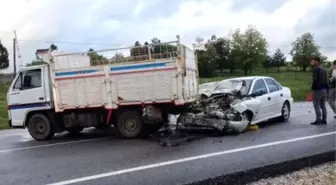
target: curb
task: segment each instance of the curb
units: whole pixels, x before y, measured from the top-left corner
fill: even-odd
[[[220,185],[224,184],[229,185],[243,185],[257,181],[261,179],[273,177],[300,170],[307,167],[313,167],[325,163],[332,161],[335,161],[336,155],[336,151],[330,151],[310,156],[288,161],[272,164],[267,166],[256,168],[245,171],[241,171],[230,174],[225,175],[207,179],[200,181],[187,184],[188,185]]]

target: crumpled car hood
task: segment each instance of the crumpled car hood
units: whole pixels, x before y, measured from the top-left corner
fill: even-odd
[[[199,94],[203,94],[209,97],[214,94],[233,93],[234,93],[240,90],[243,86],[243,84],[244,82],[240,80],[239,81],[229,80],[225,80],[218,82],[208,83],[200,85],[200,89]]]

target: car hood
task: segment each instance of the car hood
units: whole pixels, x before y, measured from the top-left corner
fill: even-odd
[[[204,88],[201,92],[200,90],[200,94],[203,94],[209,97],[214,94],[233,94],[237,92],[242,89],[244,81],[226,81],[217,83],[214,88]]]

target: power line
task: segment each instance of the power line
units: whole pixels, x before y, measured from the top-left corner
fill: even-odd
[[[98,45],[115,46],[123,46],[121,45],[116,45],[105,43],[94,43],[82,42],[78,42],[62,41],[58,41],[42,40],[31,40],[25,39],[21,39],[17,41],[30,42],[47,43],[63,44],[67,44],[82,45]]]

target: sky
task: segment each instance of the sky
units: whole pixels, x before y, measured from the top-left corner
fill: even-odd
[[[331,60],[336,59],[336,0],[198,0],[73,0],[0,0],[0,40],[10,53],[11,66],[5,72],[13,71],[12,59],[13,53],[12,40],[14,36],[13,31],[16,30],[20,48],[21,58],[24,64],[31,62],[35,57],[35,49],[48,48],[52,40],[60,50],[73,52],[86,51],[90,48],[97,50],[134,45],[135,41],[143,43],[156,37],[163,41],[171,41],[176,40],[176,35],[180,35],[181,43],[191,46],[197,36],[207,39],[214,35],[218,37],[227,36],[237,28],[244,29],[249,25],[253,25],[262,33],[269,43],[269,52],[273,53],[279,47],[289,59],[290,43],[305,32],[312,32],[315,36],[316,43],[321,46],[321,52]]]

